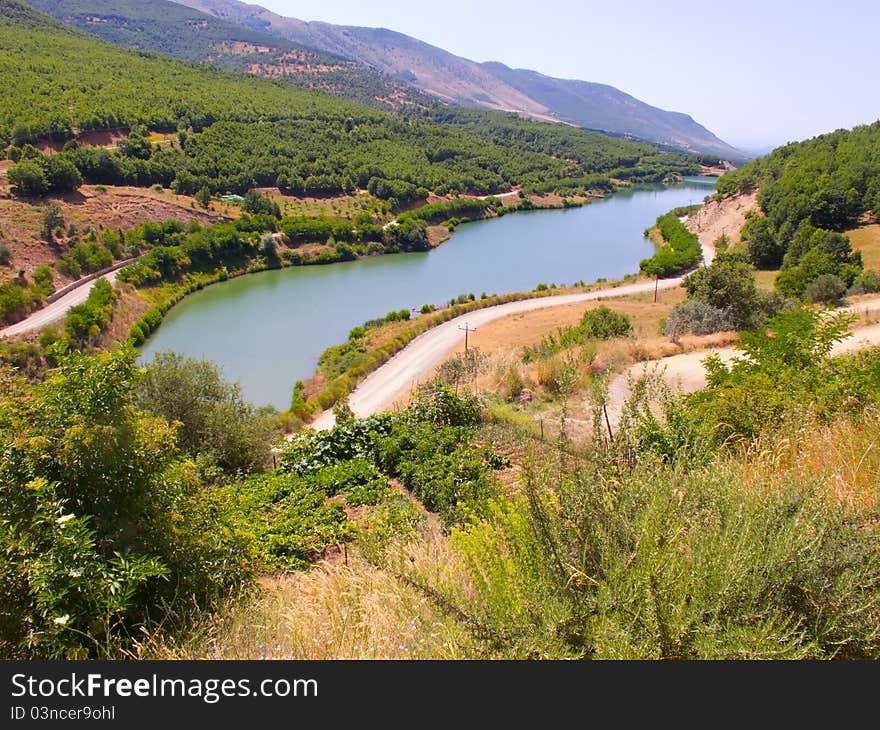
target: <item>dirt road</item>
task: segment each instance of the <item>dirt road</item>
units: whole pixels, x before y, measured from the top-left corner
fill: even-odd
[[[711,352],[717,354],[723,362],[728,363],[741,352],[734,348],[722,348],[722,349],[693,352],[635,364],[613,379],[609,387],[608,410],[609,418],[613,429],[619,424],[623,404],[631,394],[629,383],[649,373],[655,373],[661,376],[667,384],[683,393],[691,393],[706,387],[705,370],[702,362]],[[880,344],[880,323],[857,328],[845,339],[835,344],[831,351],[833,355],[844,354]],[[855,314],[865,313],[880,310],[880,298],[867,300],[844,309]]]
[[[584,293],[551,296],[514,302],[490,307],[457,317],[420,335],[396,355],[366,378],[350,396],[349,402],[356,416],[365,417],[388,409],[429,373],[464,336],[459,327],[478,328],[502,317],[543,308],[653,292],[655,284],[652,280]],[[310,426],[318,431],[331,428],[335,421],[331,411],[325,411]],[[679,286],[683,278],[678,277],[659,281],[659,289],[667,289]]]
[[[356,416],[365,417],[388,409],[435,368],[448,352],[458,344],[463,336],[459,326],[479,327],[502,317],[543,308],[653,292],[655,284],[652,280],[578,294],[554,296],[509,303],[483,309],[451,320],[422,334],[364,380],[349,397],[349,403]],[[325,430],[333,427],[335,419],[331,411],[325,411],[309,425],[316,430]],[[710,234],[700,237],[704,262],[711,262],[716,255]],[[658,289],[678,288],[684,277],[659,280]]]

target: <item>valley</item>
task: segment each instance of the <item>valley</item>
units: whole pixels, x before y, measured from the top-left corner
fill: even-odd
[[[336,659],[543,660],[875,660],[880,657],[880,449],[880,121],[825,132],[748,160],[688,115],[652,107],[614,87],[465,59],[395,31],[288,18],[235,0],[33,0],[0,0],[0,423],[0,659],[57,661],[187,659]],[[678,24],[662,59],[683,54]],[[693,95],[684,72],[669,82]],[[706,63],[723,78],[721,56]]]

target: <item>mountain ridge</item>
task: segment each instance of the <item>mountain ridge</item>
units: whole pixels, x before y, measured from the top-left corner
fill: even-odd
[[[448,102],[518,113],[546,121],[562,122],[697,152],[709,153],[740,161],[748,156],[720,139],[685,113],[667,111],[650,105],[610,85],[571,79],[559,79],[526,69],[514,69],[497,62],[479,63],[456,55],[408,35],[390,29],[335,25],[320,21],[307,21],[281,16],[262,7],[233,0],[173,0],[181,4],[220,18],[360,62]]]
[[[377,72],[355,61],[207,14],[179,3],[163,0],[31,0],[30,6],[65,23],[117,45],[144,51],[156,51],[184,61],[205,62],[230,70],[247,72],[272,78],[280,78],[301,88],[320,89],[358,103],[394,109],[404,106],[418,106],[433,102],[415,88]]]

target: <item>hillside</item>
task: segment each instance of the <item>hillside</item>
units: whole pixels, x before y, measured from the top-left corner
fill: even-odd
[[[848,130],[842,129],[800,142],[788,144],[720,178],[717,187],[720,197],[757,191],[757,202],[762,214],[747,219],[740,232],[750,260],[757,268],[779,273],[775,277],[776,288],[787,296],[804,296],[815,301],[834,301],[848,290],[868,292],[880,291],[880,274],[875,271],[863,271],[862,251],[854,250],[846,232],[880,218],[880,121]]]
[[[0,139],[18,146],[48,137],[64,140],[90,130],[142,125],[152,130],[182,132],[175,145],[159,147],[137,141],[110,152],[74,146],[64,153],[88,183],[172,186],[181,193],[230,191],[243,194],[253,187],[277,185],[296,194],[336,195],[370,187],[370,192],[401,205],[427,197],[427,192],[490,194],[520,186],[587,190],[607,188],[611,177],[647,181],[662,180],[666,174],[696,172],[694,158],[660,153],[656,148],[558,125],[538,123],[486,112],[465,113],[450,109],[439,119],[433,115],[408,119],[284,83],[173,60],[154,54],[120,49],[56,21],[14,0],[0,0],[0,92],[7,101],[0,111]]]
[[[356,102],[393,108],[422,103],[421,94],[411,86],[398,82],[363,65],[322,51],[318,51],[264,32],[231,23],[168,0],[137,2],[133,0],[34,0],[30,5],[60,20],[92,33],[114,44],[147,51],[156,51],[182,60],[208,62],[227,69],[282,79],[300,87],[321,89]]]
[[[309,22],[280,16],[261,7],[232,0],[179,0],[185,5],[250,28],[267,32],[362,63],[394,78],[410,83],[422,91],[449,102],[498,110],[514,111],[538,119],[562,121],[579,126],[637,138],[737,160],[744,159],[745,155],[719,139],[688,116],[652,107],[612,87],[583,81],[555,79],[533,71],[515,70],[498,63],[479,64],[400,33],[385,29],[341,26],[320,22]]]

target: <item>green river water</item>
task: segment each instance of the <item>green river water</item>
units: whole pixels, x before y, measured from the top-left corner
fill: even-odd
[[[711,190],[716,178],[688,178],[683,184],[630,189],[577,209],[524,212],[461,226],[450,241],[430,252],[388,255],[329,265],[297,267],[262,272],[219,283],[189,296],[170,311],[160,328],[141,349],[146,361],[156,352],[170,350],[213,361],[222,367],[226,378],[240,381],[245,395],[257,405],[270,404],[281,410],[288,409],[293,383],[314,373],[318,358],[326,347],[344,341],[352,327],[396,309],[419,308],[425,303],[441,304],[462,293],[504,293],[533,289],[539,282],[561,284],[619,278],[638,271],[638,261],[652,254],[653,246],[642,233],[660,215],[676,207],[700,202]]]

